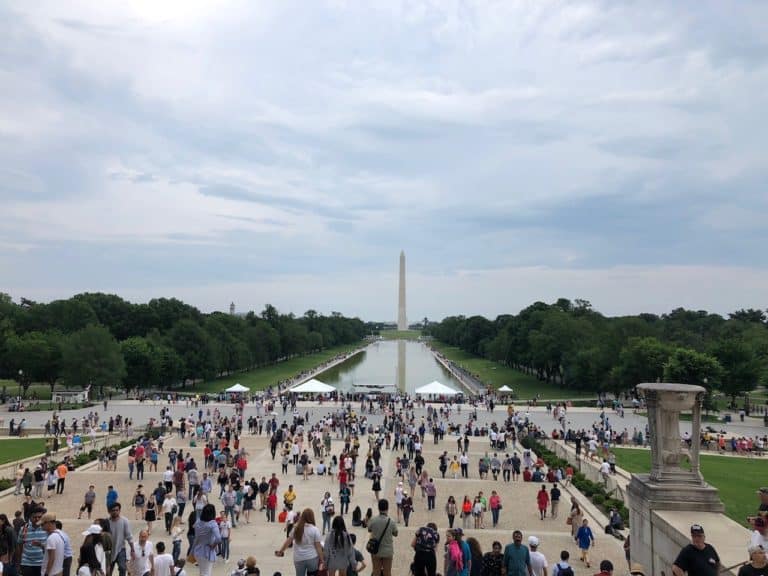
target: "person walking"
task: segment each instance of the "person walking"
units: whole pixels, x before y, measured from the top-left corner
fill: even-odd
[[[288,537],[279,549],[274,552],[276,556],[283,557],[286,549],[291,546],[293,547],[293,558],[296,576],[307,576],[318,571],[324,567],[324,552],[322,546],[322,537],[320,531],[315,524],[315,514],[311,508],[306,508],[302,512]]]
[[[530,557],[530,551],[522,542],[523,536],[520,530],[513,531],[513,542],[507,545],[504,550],[503,557],[503,572],[505,576],[533,576]]]
[[[540,489],[537,495],[537,505],[541,520],[544,520],[546,516],[547,510],[549,506],[549,495],[546,489],[546,485],[542,484]]]
[[[571,527],[571,535],[575,538],[577,532],[581,525],[583,517],[583,512],[582,512],[578,503],[575,498],[571,498],[571,509],[568,517],[566,521]]]
[[[439,534],[435,523],[431,522],[424,526],[418,529],[411,543],[411,545],[415,552],[412,565],[413,569],[413,574],[417,576],[436,576],[436,548],[439,541]]]
[[[436,486],[433,478],[429,478],[423,488],[427,498],[427,510],[431,511],[435,509],[435,503],[437,492]]]
[[[445,547],[443,572],[445,576],[461,576],[464,568],[463,554],[461,545],[455,537],[455,530],[450,529],[446,531],[446,542]]]
[[[38,506],[32,509],[28,522],[19,530],[18,543],[21,549],[20,556],[17,561],[20,566],[20,572],[22,576],[40,576],[45,546],[48,534],[40,522],[44,514],[43,509]]]
[[[109,532],[112,543],[109,564],[109,573],[112,574],[115,564],[117,564],[119,576],[126,576],[126,543],[131,551],[131,561],[135,560],[132,544],[133,540],[129,521],[121,515],[121,503],[115,502],[109,510],[110,515],[109,522]]]
[[[558,483],[554,483],[550,491],[551,518],[556,519],[558,513],[559,503],[561,496],[561,492],[557,484]]]
[[[82,518],[83,512],[87,512],[87,516],[89,520],[91,519],[92,511],[96,498],[95,485],[90,485],[84,496],[83,505],[80,507],[78,515],[78,520]]]
[[[456,514],[457,516],[458,508],[454,496],[450,495],[448,498],[445,508],[446,514],[448,518],[449,526],[451,530],[454,526],[454,522]]]
[[[589,553],[589,549],[594,546],[595,539],[592,531],[588,524],[588,519],[584,518],[576,534],[575,539],[577,541],[580,551],[580,560],[585,563],[587,567],[590,567]]]
[[[392,576],[392,563],[394,555],[394,539],[398,534],[396,523],[392,522],[388,515],[389,509],[389,501],[385,498],[378,501],[378,516],[372,519],[368,526],[368,531],[378,544],[375,551],[369,548],[371,555],[373,574],[381,574],[384,576]]]
[[[199,572],[199,576],[211,576],[212,570],[216,560],[216,550],[221,541],[221,536],[218,525],[215,520],[216,514],[215,506],[211,504],[206,504],[203,508],[201,513],[194,524],[195,536],[191,552],[198,562]]]
[[[332,524],[324,543],[324,551],[326,559],[328,572],[329,576],[347,576],[347,572],[350,566],[356,566],[355,553],[355,549],[349,534],[348,534],[343,517],[339,515],[333,518]]]
[[[482,572],[483,576],[500,576],[502,573],[503,556],[502,551],[502,544],[498,541],[494,541],[492,544],[492,550],[484,554],[482,564]]]
[[[473,537],[467,537],[466,543],[470,551],[470,563],[469,576],[482,576],[482,563],[483,555],[481,546],[477,539]]]
[[[63,494],[64,487],[66,478],[68,471],[68,466],[63,462],[56,467],[56,475],[57,479],[56,490],[56,494]]]
[[[489,506],[491,511],[492,517],[492,527],[496,528],[498,524],[500,511],[502,508],[501,500],[496,490],[492,490],[491,496],[489,500]]]
[[[466,494],[462,503],[462,507],[461,511],[462,515],[462,525],[465,530],[470,527],[473,509],[473,503]]]
[[[403,491],[403,499],[401,505],[404,524],[407,528],[409,526],[409,522],[410,516],[413,510],[413,501],[412,497],[408,491]]]
[[[171,492],[165,494],[162,506],[162,510],[164,518],[164,522],[166,533],[170,535],[174,517],[178,509],[177,503]]]
[[[547,576],[548,563],[545,555],[538,550],[540,542],[538,537],[532,535],[528,539],[528,543],[530,551],[531,565],[531,569],[534,576]]]
[[[453,531],[454,538],[461,550],[463,566],[459,573],[459,576],[470,576],[472,568],[472,558],[470,546],[467,541],[463,540],[463,531],[460,527]]]
[[[62,576],[64,569],[64,558],[65,546],[63,538],[56,528],[56,516],[50,513],[46,513],[41,517],[40,524],[47,534],[47,538],[44,545],[43,559],[41,565],[41,572],[46,576]]]
[[[154,562],[154,545],[148,538],[148,534],[146,530],[141,530],[137,539],[132,544],[132,556],[134,559],[131,564],[131,571],[134,576],[148,576],[151,572]]]
[[[330,492],[326,491],[321,502],[322,530],[322,535],[325,536],[326,532],[331,529],[331,521],[335,514],[335,506],[332,498]]]

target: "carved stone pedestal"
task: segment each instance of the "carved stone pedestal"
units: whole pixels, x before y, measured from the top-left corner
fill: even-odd
[[[666,526],[655,517],[654,511],[679,511],[724,512],[724,507],[718,496],[717,490],[704,482],[699,465],[699,433],[701,425],[701,407],[705,391],[704,387],[679,384],[654,384],[638,384],[638,392],[645,397],[648,413],[652,465],[650,474],[633,475],[627,491],[630,509],[631,553],[632,561],[642,563],[651,575],[658,575],[663,570],[667,570],[674,559],[669,557],[678,548],[678,543],[672,544]],[[684,448],[679,429],[679,412],[692,410],[692,440],[690,452]],[[682,467],[684,456],[688,456],[690,470]]]

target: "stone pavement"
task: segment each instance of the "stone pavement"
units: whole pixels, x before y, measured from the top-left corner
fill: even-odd
[[[477,473],[477,460],[488,448],[487,438],[473,438],[470,447],[470,478],[466,480],[439,479],[437,457],[446,449],[451,457],[456,451],[455,437],[448,437],[436,447],[428,434],[424,447],[427,471],[436,473],[437,497],[436,511],[428,512],[418,490],[414,498],[415,509],[408,527],[398,526],[400,533],[396,541],[396,556],[393,575],[406,576],[413,555],[410,544],[416,529],[430,520],[437,523],[443,540],[448,523],[444,510],[448,495],[452,493],[460,504],[464,494],[473,496],[481,489],[488,495],[493,488],[499,492],[503,505],[498,529],[478,529],[465,529],[466,536],[476,537],[485,553],[493,540],[510,543],[512,529],[522,529],[525,538],[534,534],[541,539],[540,551],[546,555],[551,565],[557,560],[561,549],[570,550],[576,573],[585,575],[597,573],[596,564],[603,558],[611,559],[620,572],[626,566],[620,541],[603,534],[601,526],[605,519],[590,519],[597,540],[592,568],[588,569],[578,562],[578,550],[570,535],[570,527],[564,523],[570,497],[564,489],[560,518],[540,521],[535,496],[539,486],[529,483],[504,483],[500,480],[479,480]],[[144,526],[144,522],[135,521],[130,502],[138,481],[128,479],[127,457],[124,453],[119,459],[117,472],[99,471],[93,468],[68,474],[64,495],[46,499],[46,506],[62,520],[76,548],[82,541],[81,532],[87,528],[89,520],[77,520],[78,509],[89,483],[96,484],[98,496],[93,518],[106,516],[105,499],[107,485],[113,484],[119,492],[125,516],[130,518],[134,535]],[[292,557],[276,558],[274,552],[284,540],[284,524],[267,524],[264,514],[254,509],[250,524],[241,523],[232,533],[231,563],[217,562],[213,572],[218,576],[228,574],[234,568],[237,558],[254,555],[263,574],[268,576],[279,570],[285,575],[293,573]],[[311,477],[305,482],[290,469],[287,475],[280,475],[279,460],[272,461],[266,436],[256,437],[245,434],[241,440],[249,455],[249,467],[246,477],[267,475],[277,471],[280,481],[280,495],[292,482],[298,494],[296,508],[313,507],[317,520],[321,524],[320,503],[324,492],[329,489],[337,501],[338,484],[327,477]],[[370,482],[359,474],[350,510],[359,505],[364,512],[369,507],[377,509]],[[395,453],[384,450],[382,463],[385,473],[382,483],[382,495],[389,498],[394,508]],[[147,472],[142,482],[149,493],[161,479],[167,459],[161,455],[159,472]],[[22,503],[22,497],[7,496],[0,499],[0,511],[11,516]],[[165,541],[170,549],[170,538],[164,533],[162,522],[157,521],[151,537],[152,542]],[[345,517],[348,528],[357,534],[359,549],[363,550],[367,536],[363,529],[351,528],[351,513]],[[166,450],[172,446],[188,451],[188,443],[174,436],[166,442]],[[328,406],[316,406],[311,410],[313,420],[328,411]],[[202,462],[202,447],[192,448],[194,459]],[[332,452],[338,455],[343,445],[334,439]],[[158,406],[144,412],[146,418],[160,410]],[[438,555],[438,566],[442,568],[442,547]],[[364,458],[358,463],[358,473],[363,470]],[[224,415],[232,412],[232,408],[222,407]],[[504,417],[497,412],[494,417],[499,421]],[[179,407],[179,415],[190,410]],[[467,414],[457,415],[463,423]],[[361,445],[366,446],[367,437],[362,437]],[[192,567],[190,576],[197,572]]]

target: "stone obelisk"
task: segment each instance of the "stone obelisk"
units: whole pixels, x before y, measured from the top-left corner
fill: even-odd
[[[398,311],[398,317],[397,326],[398,330],[407,330],[408,326],[406,314],[406,306],[405,261],[404,251],[401,250],[399,262],[399,288]]]

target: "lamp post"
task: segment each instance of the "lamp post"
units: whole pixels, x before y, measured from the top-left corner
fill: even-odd
[[[24,373],[22,369],[19,369],[18,373],[19,377],[18,379],[19,385],[19,394],[20,398],[22,396],[23,386],[23,375]]]

